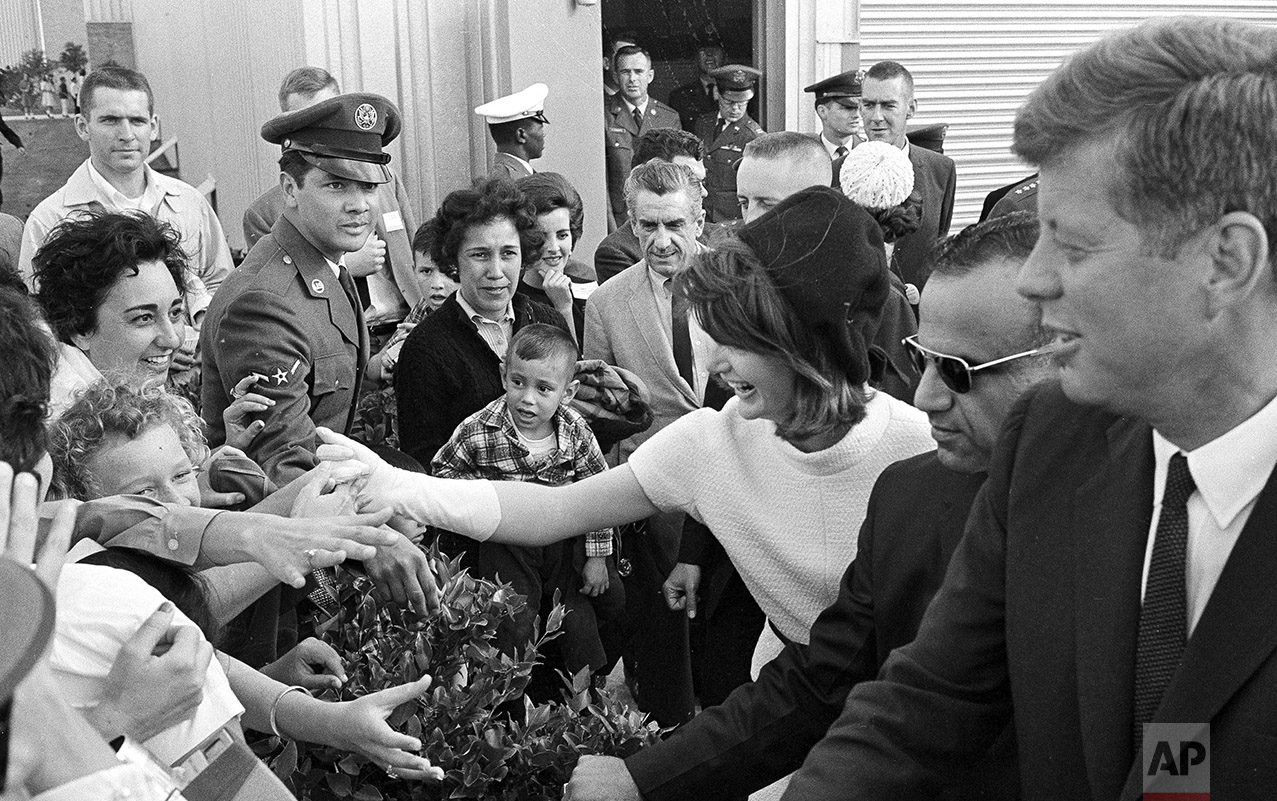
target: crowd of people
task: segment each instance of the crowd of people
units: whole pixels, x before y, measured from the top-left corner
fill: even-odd
[[[980,221],[949,237],[956,177],[952,159],[910,140],[915,88],[908,68],[890,60],[812,84],[820,135],[764,131],[747,113],[760,72],[703,46],[696,79],[662,102],[648,95],[652,57],[634,41],[609,46],[604,117],[608,203],[589,209],[565,176],[535,170],[547,140],[544,83],[478,106],[497,151],[491,173],[453,190],[419,226],[385,148],[407,123],[387,98],[341,90],[324,70],[304,66],[285,76],[262,138],[280,146],[279,183],[253,203],[242,222],[250,250],[235,264],[218,218],[198,191],[145,165],[156,112],[143,74],[105,66],[84,77],[76,125],[91,155],[25,222],[17,254],[0,274],[0,717],[0,798],[291,798],[251,749],[254,732],[360,753],[394,780],[440,781],[422,741],[388,725],[395,708],[427,693],[430,676],[341,703],[314,697],[345,682],[346,668],[321,631],[339,609],[332,567],[359,562],[383,602],[429,618],[442,603],[426,550],[433,545],[528,598],[526,608],[497,626],[495,646],[517,655],[556,601],[567,607],[562,635],[526,690],[537,699],[557,696],[555,672],[624,677],[637,705],[669,731],[627,758],[582,754],[562,795],[574,801],[704,798],[1129,798],[1181,788],[1186,771],[1159,771],[1155,745],[1174,737],[1209,747],[1210,787],[1224,798],[1267,798],[1276,662],[1270,574],[1277,457],[1277,191],[1264,166],[1277,148],[1277,37],[1256,25],[1185,18],[1144,23],[1081,49],[1032,93],[1017,115],[1013,151],[1040,173],[993,194]],[[610,221],[591,263],[578,249],[586,214]]]

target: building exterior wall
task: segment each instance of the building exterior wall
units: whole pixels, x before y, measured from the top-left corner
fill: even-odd
[[[41,47],[39,23],[37,12],[37,0],[4,0],[0,5],[0,67],[16,64],[24,51]]]
[[[83,0],[40,0],[40,7],[43,21],[46,57],[56,63],[68,41],[84,46],[86,42],[85,12]]]

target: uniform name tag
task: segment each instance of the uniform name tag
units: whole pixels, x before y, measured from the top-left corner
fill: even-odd
[[[383,213],[383,227],[386,232],[400,231],[404,229],[405,225],[400,211],[396,210]]]

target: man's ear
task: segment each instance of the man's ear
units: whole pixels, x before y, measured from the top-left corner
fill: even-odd
[[[527,127],[521,124],[515,131],[515,141],[520,144],[525,144],[528,140],[528,134]]]
[[[910,118],[916,114],[917,103],[915,98],[910,98],[907,108],[906,119]]]
[[[284,195],[286,208],[296,208],[298,204],[296,194],[299,188],[297,181],[291,175],[286,172],[281,172],[279,177],[281,189]]]
[[[84,141],[88,141],[89,137],[87,126],[88,119],[83,111],[74,117],[74,124],[75,130],[79,138]]]
[[[1272,292],[1277,283],[1271,263],[1272,247],[1262,222],[1251,213],[1238,211],[1226,213],[1206,233],[1205,254],[1210,260],[1211,266],[1207,284],[1211,316],[1223,309],[1258,292]]]

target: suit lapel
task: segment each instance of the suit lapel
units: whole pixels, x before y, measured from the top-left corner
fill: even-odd
[[[633,117],[624,101],[617,99],[612,102],[610,109],[613,125],[623,128],[636,138],[641,131],[635,127]]]
[[[634,267],[636,273],[630,288],[628,303],[638,331],[649,351],[653,363],[664,372],[670,385],[674,387],[694,405],[699,407],[700,401],[693,389],[679,373],[673,357],[672,345],[663,334],[664,330],[660,309],[655,300],[648,275],[648,268],[644,260]]]
[[[1151,431],[1148,425],[1121,418],[1109,427],[1104,442],[1095,438],[1089,446],[1100,453],[1078,455],[1075,464],[1102,465],[1076,490],[1072,515],[1074,559],[1075,634],[1080,719],[1089,780],[1096,798],[1103,797],[1120,785],[1130,765],[1135,648],[1138,625],[1141,573],[1151,513],[1153,463]]]

